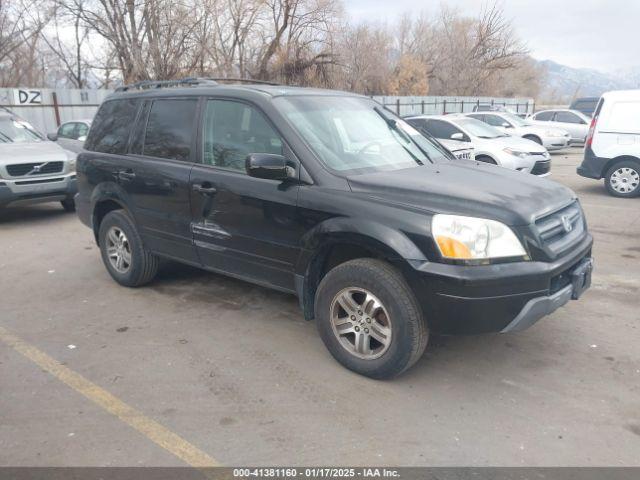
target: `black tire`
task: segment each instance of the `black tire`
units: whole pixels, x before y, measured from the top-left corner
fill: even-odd
[[[66,198],[60,202],[62,206],[65,211],[70,213],[75,212],[76,208],[75,206],[75,202],[73,198]]]
[[[538,137],[534,135],[525,135],[523,138],[530,140],[540,145],[544,145],[543,144],[542,140]]]
[[[630,160],[623,160],[615,163],[605,174],[605,187],[610,195],[621,198],[631,198],[640,195],[640,181],[637,180],[640,175],[640,161]],[[627,173],[626,177],[631,176],[632,180],[629,184],[632,188],[629,192],[623,192],[615,189],[612,183],[612,176],[616,173]]]
[[[102,259],[108,271],[114,280],[123,286],[132,287],[138,287],[146,284],[152,281],[158,271],[159,261],[158,257],[147,251],[144,246],[132,220],[124,210],[115,210],[108,213],[103,219],[100,225],[99,232],[99,241]],[[107,235],[112,227],[119,229],[125,234],[128,241],[131,257],[131,261],[126,272],[119,272],[109,259],[107,251]]]
[[[476,161],[489,164],[497,165],[497,162],[491,157],[487,155],[480,155],[475,158]]]
[[[326,274],[320,283],[315,297],[315,315],[317,327],[323,342],[335,359],[345,367],[362,375],[378,379],[385,379],[399,375],[413,365],[423,355],[428,339],[428,330],[417,301],[411,289],[399,271],[386,262],[368,258],[349,261],[339,265]],[[350,287],[366,289],[379,299],[388,313],[392,330],[389,346],[378,358],[364,359],[347,350],[334,333],[331,320],[331,306],[338,293]]]

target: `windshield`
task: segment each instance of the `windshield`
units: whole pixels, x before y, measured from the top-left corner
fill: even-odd
[[[459,119],[451,119],[451,121],[464,129],[471,135],[479,138],[488,139],[508,136],[499,130],[479,120],[471,118],[461,118]]]
[[[509,112],[501,112],[501,116],[508,121],[517,127],[524,127],[529,125],[529,123],[528,123],[521,118],[514,114]]]
[[[43,140],[43,138],[31,125],[26,122],[13,117],[2,117],[0,120],[0,143],[17,143],[38,142]]]
[[[441,160],[449,160],[447,154],[440,148],[421,135],[418,131],[371,100],[351,97],[306,96],[288,97],[277,97],[274,102],[289,121],[294,129],[302,136],[323,163],[332,170],[350,174],[403,169]]]

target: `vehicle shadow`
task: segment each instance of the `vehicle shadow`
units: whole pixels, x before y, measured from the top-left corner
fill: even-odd
[[[64,211],[58,203],[54,203],[50,205],[20,206],[0,207],[0,224],[7,223],[35,223],[49,220],[61,217],[68,217],[74,215]]]

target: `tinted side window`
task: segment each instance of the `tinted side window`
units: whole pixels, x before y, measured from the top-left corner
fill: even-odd
[[[76,123],[66,123],[59,128],[58,135],[61,138],[67,138],[72,139],[77,137],[75,135]]]
[[[278,133],[274,130],[261,113],[254,108],[243,103],[225,100],[208,100],[204,116],[203,155],[203,163],[245,172],[245,159],[251,153],[260,153],[283,154],[283,143]]]
[[[429,120],[426,125],[426,130],[433,136],[440,139],[451,139],[451,136],[456,133],[462,133],[459,129],[447,122],[439,120]]]
[[[142,155],[147,119],[151,104],[151,100],[144,100],[133,131],[130,149],[130,153]]]
[[[533,119],[540,121],[551,121],[554,113],[553,111],[545,111],[547,112],[542,112],[535,115]]]
[[[570,123],[580,124],[582,122],[580,118],[574,114],[570,112],[563,112],[561,111],[556,113],[555,121],[557,122]]]
[[[510,123],[506,121],[506,120],[499,116],[495,115],[491,115],[487,114],[484,121],[488,124],[495,127],[503,127],[505,122],[506,123]]]
[[[85,137],[86,137],[87,134],[89,130],[89,127],[84,123],[77,123],[76,138]]]
[[[191,146],[194,122],[196,115],[197,99],[162,99],[153,101],[148,119],[144,142],[143,155],[189,162],[191,155]]]
[[[96,115],[89,133],[85,146],[87,150],[105,153],[120,154],[125,152],[132,124],[135,118],[138,104],[138,99],[125,99],[121,100],[113,100],[103,103]]]

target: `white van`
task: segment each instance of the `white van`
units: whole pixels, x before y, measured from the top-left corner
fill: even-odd
[[[611,195],[619,197],[634,197],[640,195],[640,90],[607,92],[601,97],[595,111],[585,145],[584,160],[577,170],[581,176],[597,179],[605,178],[605,187]]]

